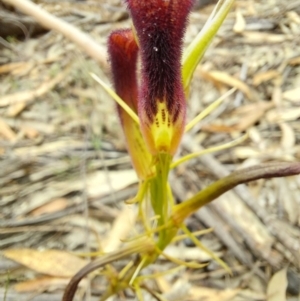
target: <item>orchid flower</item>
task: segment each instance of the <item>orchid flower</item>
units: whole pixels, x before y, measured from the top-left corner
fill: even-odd
[[[138,113],[144,138],[150,153],[154,155],[161,153],[165,153],[170,155],[174,155],[179,145],[184,130],[186,110],[186,103],[181,75],[181,65],[182,41],[186,26],[188,15],[192,7],[192,0],[150,1],[127,0],[129,10],[130,10],[139,45],[142,66],[141,75],[141,86],[138,101]]]
[[[166,255],[163,250],[173,241],[182,237],[190,237],[195,244],[207,252],[225,268],[229,270],[225,263],[202,245],[200,241],[184,226],[184,220],[190,215],[225,192],[239,184],[262,178],[279,177],[300,173],[300,163],[278,163],[255,167],[235,172],[228,176],[215,182],[180,204],[176,205],[168,181],[169,171],[185,161],[204,153],[231,147],[244,140],[246,136],[227,144],[184,157],[174,162],[174,156],[177,151],[184,133],[189,130],[200,120],[210,113],[226,97],[234,91],[230,91],[186,124],[187,97],[192,76],[205,51],[220,27],[235,0],[220,0],[202,30],[184,52],[183,49],[183,39],[188,20],[193,4],[193,0],[125,0],[133,22],[133,29],[125,29],[112,32],[108,40],[108,48],[114,91],[100,79],[96,75],[92,75],[114,99],[118,103],[117,108],[132,163],[140,182],[139,189],[135,198],[128,203],[138,203],[140,220],[144,230],[138,237],[126,243],[122,249],[103,256],[87,265],[74,276],[66,289],[63,301],[72,301],[80,280],[89,273],[101,267],[106,267],[104,273],[110,280],[110,284],[100,300],[105,300],[110,296],[128,288],[133,289],[140,300],[142,300],[141,285],[146,276],[140,276],[140,271],[155,261],[161,255],[178,264],[193,268],[198,268],[204,266],[194,262],[183,262]],[[116,275],[114,270],[108,265],[119,259],[129,257],[135,254],[136,258],[132,260]],[[180,228],[184,235],[176,236]]]

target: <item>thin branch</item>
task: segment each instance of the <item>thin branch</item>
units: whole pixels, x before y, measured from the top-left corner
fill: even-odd
[[[85,53],[98,62],[103,65],[107,64],[106,52],[105,48],[96,43],[90,36],[84,33],[80,30],[74,26],[64,21],[49,13],[35,4],[28,0],[3,0],[3,2],[12,6],[35,19],[36,21],[44,27],[49,29],[54,30],[64,35],[68,39],[73,42],[81,48]]]

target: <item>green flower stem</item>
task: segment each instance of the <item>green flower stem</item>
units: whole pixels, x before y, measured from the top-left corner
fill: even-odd
[[[165,224],[168,218],[170,209],[170,205],[168,185],[168,176],[170,168],[172,157],[166,153],[158,154],[156,160],[156,176],[150,180],[150,192],[151,204],[155,214],[158,216],[158,226],[166,225]],[[158,241],[163,242],[166,238],[166,229],[162,229],[159,233],[159,237]]]

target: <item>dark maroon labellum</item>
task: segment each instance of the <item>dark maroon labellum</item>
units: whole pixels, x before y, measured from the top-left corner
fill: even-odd
[[[141,89],[139,93],[138,108],[143,133],[148,141],[148,144],[152,144],[152,149],[156,147],[155,137],[150,142],[150,131],[156,131],[151,127],[154,123],[157,129],[162,126],[171,134],[160,134],[170,140],[167,144],[173,149],[178,147],[174,145],[179,143],[183,130],[185,119],[186,104],[181,75],[181,60],[183,37],[185,31],[188,15],[192,7],[193,1],[189,0],[126,0],[131,14],[138,38],[141,55],[142,69],[142,80]],[[177,127],[176,131],[167,129],[173,126]],[[165,138],[158,138],[159,142]],[[175,135],[179,136],[174,140]],[[160,103],[165,104],[160,107]]]

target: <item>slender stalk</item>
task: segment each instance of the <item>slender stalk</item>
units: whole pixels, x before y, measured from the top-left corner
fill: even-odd
[[[147,238],[135,242],[120,250],[115,251],[101,257],[89,263],[76,274],[72,278],[65,290],[62,301],[72,301],[76,292],[79,282],[86,276],[92,272],[106,265],[116,261],[122,259],[126,258],[134,254],[141,254],[145,252],[151,253],[154,249],[152,241]],[[124,289],[124,287],[121,288]],[[115,291],[112,292],[115,293]]]
[[[184,219],[205,205],[209,203],[229,190],[240,184],[264,178],[286,177],[287,176],[296,175],[300,173],[300,163],[270,163],[239,170],[213,183],[206,188],[199,192],[191,198],[180,204],[175,206],[173,214],[171,218],[176,225],[182,224]]]
[[[158,154],[156,160],[156,175],[150,182],[150,186],[151,202],[155,215],[159,216],[158,221],[158,226],[164,225],[169,215],[170,208],[170,204],[168,196],[169,195],[168,188],[168,175],[170,168],[170,164],[172,159],[170,155],[162,153],[164,154]],[[159,238],[160,244],[166,240],[166,229],[164,229],[159,232]]]

